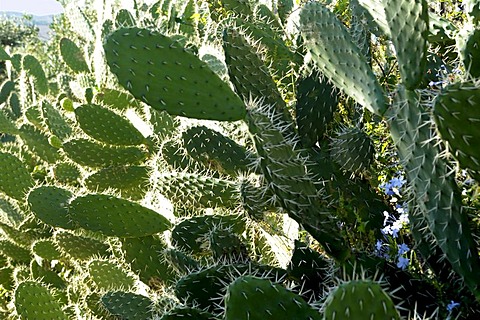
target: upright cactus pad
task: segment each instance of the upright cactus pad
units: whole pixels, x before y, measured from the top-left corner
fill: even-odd
[[[238,94],[246,101],[251,98],[258,99],[265,99],[265,103],[275,105],[278,110],[283,111],[285,108],[285,103],[277,87],[264,62],[253,47],[246,40],[245,35],[239,32],[237,28],[229,28],[225,30],[223,38],[223,45],[226,57],[226,62],[228,69],[230,78]]]
[[[292,218],[302,225],[316,240],[320,242],[328,254],[341,261],[348,257],[350,250],[345,238],[339,231],[339,220],[325,199],[323,194],[317,189],[313,175],[308,168],[311,161],[295,148],[298,138],[294,137],[290,142],[283,137],[289,132],[290,127],[280,127],[275,120],[280,118],[273,106],[252,103],[248,108],[247,121],[258,153],[261,158],[260,165],[264,175],[274,193],[278,198],[280,204]]]
[[[315,145],[323,136],[327,129],[327,125],[333,120],[334,113],[337,107],[338,101],[338,93],[336,89],[316,72],[300,78],[297,84],[296,120],[300,137],[304,147],[310,147]]]
[[[168,285],[174,278],[173,267],[168,264],[162,257],[162,251],[166,249],[166,243],[157,237],[155,236],[145,236],[147,237],[129,238],[122,239],[122,249],[125,255],[125,260],[129,263],[132,270],[137,273],[142,281],[147,284],[152,284],[160,282]]]
[[[46,101],[42,101],[42,111],[43,117],[50,132],[55,135],[59,137],[60,139],[64,139],[68,137],[72,134],[72,125],[61,112]]]
[[[244,276],[237,279],[232,283],[228,287],[225,299],[225,320],[237,320],[260,319],[270,320],[285,319],[320,320],[322,318],[319,312],[311,307],[303,298],[281,286],[280,284],[273,283],[269,280],[250,276]]]
[[[34,80],[35,88],[42,96],[48,94],[49,88],[48,80],[46,76],[45,72],[42,66],[38,60],[34,56],[30,55],[23,56],[23,68],[31,75]]]
[[[170,226],[170,222],[161,214],[134,202],[112,196],[99,194],[92,194],[76,198],[70,203],[69,212],[73,224],[81,227],[87,230],[97,231],[109,236],[126,237],[141,237],[161,232],[167,230]]]
[[[208,311],[213,312],[216,307],[215,302],[222,296],[221,291],[225,288],[225,284],[228,280],[226,273],[226,267],[222,266],[215,266],[200,271],[192,272],[178,280],[175,286],[175,295],[179,300],[184,302],[189,306],[195,306]]]
[[[143,136],[133,125],[129,120],[106,108],[99,106],[100,105],[87,104],[75,109],[76,118],[80,126],[88,135],[97,140],[112,145],[138,145],[146,141]]]
[[[401,0],[383,0],[384,9],[389,26],[391,37],[397,54],[398,64],[403,84],[407,89],[412,90],[418,87],[424,77],[427,59],[427,55],[428,19],[428,5],[426,0],[415,1]]]
[[[480,49],[478,45],[480,41],[480,29],[476,28],[471,31],[461,36],[460,41],[458,41],[460,57],[466,70],[472,77],[476,78],[480,77],[480,62],[479,64],[480,56]]]
[[[60,41],[60,52],[62,57],[64,61],[73,72],[78,73],[85,72],[89,72],[89,68],[86,62],[83,54],[80,48],[71,40],[67,38],[62,38]]]
[[[448,142],[452,152],[458,160],[463,168],[472,170],[477,172],[478,178],[480,173],[480,150],[477,145],[480,140],[480,88],[472,84],[465,83],[451,85],[445,88],[443,92],[436,98],[433,111],[436,124],[442,138]]]
[[[288,267],[288,275],[300,282],[304,290],[311,290],[316,294],[321,294],[326,284],[325,282],[328,278],[328,274],[331,263],[326,257],[310,248],[305,244],[297,240],[295,242],[295,246],[291,260]]]
[[[401,320],[400,316],[391,299],[378,283],[364,280],[355,280],[343,283],[338,286],[328,297],[324,307],[324,320],[349,319],[378,319]]]
[[[0,173],[0,190],[9,196],[20,201],[24,199],[29,189],[34,186],[34,181],[30,174],[27,170],[25,164],[18,158],[8,153],[0,152]]]
[[[416,228],[421,227],[415,232],[424,233],[428,228],[455,271],[462,277],[467,285],[477,297],[480,297],[480,275],[474,271],[480,268],[480,261],[477,254],[473,254],[476,250],[466,214],[462,207],[460,191],[445,160],[440,156],[440,151],[436,141],[432,139],[432,128],[424,123],[428,116],[419,100],[418,94],[413,91],[400,91],[398,97],[399,101],[395,109],[390,110],[396,113],[390,117],[390,129],[400,157],[405,167],[408,179],[412,186],[415,198],[411,212],[420,217],[411,219],[417,222],[411,226]]]
[[[58,300],[47,287],[40,283],[33,281],[26,281],[21,283],[16,287],[14,301],[16,310],[22,319],[29,320],[49,320],[56,319],[61,320],[63,319],[68,320],[69,318],[66,313],[62,310],[62,306]]]
[[[305,44],[312,55],[312,59],[320,70],[340,89],[353,98],[360,104],[375,114],[382,115],[386,110],[386,100],[384,96],[383,91],[371,69],[360,50],[354,43],[352,38],[348,31],[344,26],[329,9],[319,2],[309,2],[302,9],[300,14],[301,30],[302,35],[305,40]]]
[[[68,214],[68,204],[73,195],[70,191],[53,186],[40,186],[30,191],[27,200],[31,210],[39,220],[47,224],[56,227],[60,227],[66,229],[73,229],[74,227]]]
[[[3,103],[7,101],[11,93],[14,91],[15,87],[15,82],[14,82],[10,80],[7,80],[1,84],[0,93],[0,103]]]
[[[19,135],[28,147],[29,150],[31,151],[43,160],[50,163],[55,163],[60,157],[57,149],[50,144],[48,136],[42,131],[38,130],[35,126],[25,123],[20,127],[20,131]]]
[[[375,152],[373,143],[368,135],[360,129],[356,127],[344,127],[332,141],[331,143],[332,159],[344,170],[356,173],[360,173],[368,169],[373,162],[374,158],[374,152]]]
[[[173,115],[178,115],[193,118],[230,121],[243,119],[245,112],[244,104],[218,76],[202,61],[187,51],[175,40],[150,30],[137,28],[122,28],[109,35],[104,45],[107,61],[113,73],[115,73],[120,83],[136,97],[156,109],[164,110]]]

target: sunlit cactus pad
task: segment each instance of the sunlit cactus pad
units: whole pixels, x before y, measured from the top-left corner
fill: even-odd
[[[136,28],[121,28],[109,35],[104,45],[107,61],[110,68],[116,75],[120,83],[138,99],[159,110],[166,110],[169,114],[202,119],[223,120],[241,120],[245,114],[245,109],[241,100],[206,64],[183,48],[181,44],[170,38],[152,30]]]

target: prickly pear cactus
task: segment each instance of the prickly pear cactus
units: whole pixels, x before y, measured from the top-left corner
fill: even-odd
[[[124,28],[116,31],[109,36],[104,45],[107,61],[112,71],[116,74],[120,83],[138,99],[159,110],[165,110],[171,114],[201,119],[224,120],[238,120],[243,118],[245,114],[244,104],[231,90],[207,65],[183,48],[181,44],[173,39],[148,29],[132,28]],[[163,92],[159,97],[158,92]]]
[[[332,320],[337,319],[385,319],[400,320],[400,316],[388,294],[383,290],[379,284],[371,281],[359,280],[354,280],[341,284],[330,293],[324,305],[324,319]]]
[[[273,283],[269,280],[248,276],[244,276],[237,279],[229,285],[225,299],[225,319],[278,319],[282,318],[297,319],[321,319],[320,313],[305,302],[301,297],[278,284]]]

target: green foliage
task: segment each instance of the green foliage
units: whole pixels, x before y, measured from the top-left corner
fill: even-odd
[[[345,0],[333,2],[220,0],[216,1],[168,0],[148,4],[138,0],[129,8],[127,2],[90,0],[82,7],[75,1],[66,2],[64,14],[54,19],[52,38],[43,42],[16,42],[0,48],[1,71],[0,104],[0,283],[0,316],[34,319],[74,318],[129,319],[271,319],[408,318],[477,319],[480,308],[478,237],[479,188],[478,119],[478,1],[464,1],[464,13],[456,12],[452,2],[385,0]]]

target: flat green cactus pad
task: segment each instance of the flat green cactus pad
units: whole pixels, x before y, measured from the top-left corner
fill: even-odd
[[[185,50],[181,45],[171,38],[150,30],[138,28],[120,28],[108,36],[104,45],[107,62],[111,70],[117,77],[120,83],[136,97],[156,109],[166,110],[169,114],[201,119],[222,120],[242,120],[245,114],[245,108],[243,103],[237,95],[203,62],[195,56]]]
[[[123,289],[127,290],[133,288],[135,283],[135,279],[133,275],[120,266],[114,261],[102,260],[96,259],[98,260],[93,260],[88,264],[87,269],[89,273],[90,278],[98,289],[103,290],[116,290]]]
[[[141,237],[161,232],[167,230],[170,226],[170,222],[161,214],[134,202],[108,195],[96,194],[91,194],[74,199],[70,204],[69,211],[73,223],[87,230],[97,231],[109,236],[126,237]]]
[[[379,284],[371,281],[356,280],[340,284],[330,295],[325,303],[324,320],[350,319],[377,319],[400,320],[400,316],[391,299]]]
[[[103,305],[111,314],[122,319],[137,320],[148,320],[153,318],[153,302],[147,297],[129,292],[107,292],[101,299]]]
[[[89,69],[84,57],[84,55],[79,47],[71,40],[67,38],[62,38],[60,41],[60,52],[63,59],[66,64],[71,68],[73,72],[77,73],[82,72],[89,72]]]
[[[461,166],[475,171],[480,172],[480,150],[478,143],[480,140],[480,88],[468,83],[457,84],[446,87],[444,91],[436,98],[434,106],[434,118],[442,138],[448,142],[451,148],[451,151],[459,161]]]
[[[67,207],[69,201],[73,196],[70,191],[53,186],[41,186],[29,192],[28,199],[28,203],[35,216],[43,222],[52,226],[59,227],[66,229],[73,229],[74,227],[70,220]]]
[[[118,145],[138,145],[146,141],[143,136],[133,125],[128,119],[108,109],[98,105],[90,104],[86,104],[75,109],[76,118],[80,126],[88,135],[97,140],[107,144]]]
[[[29,188],[30,188],[34,185],[34,181],[23,162],[12,154],[0,152],[0,190],[9,196],[18,200],[23,200]]]
[[[301,33],[305,41],[305,45],[312,55],[312,59],[320,70],[340,89],[370,111],[379,115],[383,115],[386,110],[386,100],[384,96],[383,91],[374,74],[360,50],[355,44],[349,32],[332,11],[322,4],[318,2],[309,2],[303,8],[300,14]]]
[[[56,319],[60,320],[65,319],[65,320],[69,319],[68,317],[62,309],[60,302],[55,298],[50,290],[40,283],[32,281],[26,281],[19,284],[15,290],[15,309],[22,319],[29,320],[49,320]]]
[[[243,276],[236,280],[228,287],[225,300],[225,320],[241,320],[256,319],[273,320],[284,319],[313,320],[320,320],[321,316],[319,312],[312,308],[303,298],[280,285],[273,283],[269,280],[250,276]]]

